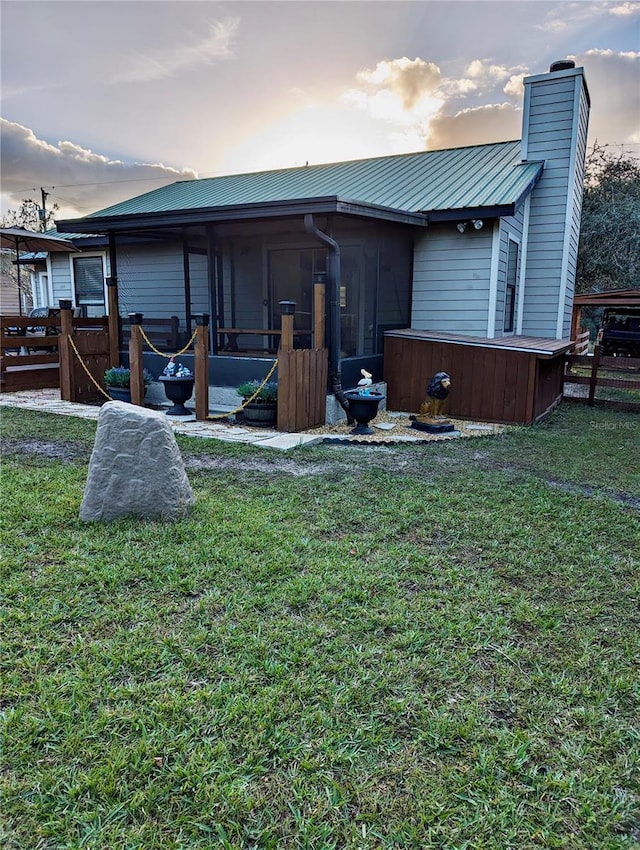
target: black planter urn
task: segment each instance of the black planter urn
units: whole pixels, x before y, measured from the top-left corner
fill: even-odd
[[[349,403],[349,409],[357,424],[355,428],[350,432],[354,435],[369,435],[374,433],[372,429],[368,426],[370,421],[376,417],[378,410],[378,405],[383,398],[383,394],[376,392],[362,393],[356,390],[345,391],[345,396]]]
[[[185,402],[190,398],[193,392],[195,377],[180,377],[160,375],[158,379],[163,384],[165,393],[168,399],[173,403],[173,407],[166,411],[167,415],[174,416],[188,416],[194,412],[185,406]]]
[[[277,420],[277,402],[254,401],[244,405],[242,413],[242,422],[248,426],[257,427],[275,427]]]
[[[130,387],[119,387],[107,385],[107,391],[112,400],[131,403],[131,392]]]

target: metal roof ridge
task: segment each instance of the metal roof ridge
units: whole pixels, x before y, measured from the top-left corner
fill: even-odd
[[[245,177],[254,178],[260,176],[282,174],[286,172],[298,172],[324,169],[341,166],[357,165],[393,160],[398,160],[437,154],[452,153],[458,151],[470,150],[474,148],[489,148],[510,145],[523,141],[519,138],[493,142],[420,151],[415,151],[398,154],[389,154],[359,159],[340,160],[329,162],[295,166],[289,166],[273,169],[232,173],[224,173],[208,177],[201,177],[184,180],[177,180],[167,185],[182,185],[205,182],[223,179],[237,179]]]

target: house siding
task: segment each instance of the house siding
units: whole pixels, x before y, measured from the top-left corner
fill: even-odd
[[[208,266],[208,259],[206,255],[190,253],[189,258],[190,297],[191,309],[191,314],[204,313],[211,313],[211,303],[209,295]]]
[[[52,297],[52,304],[49,306],[57,306],[60,299],[70,299],[75,302],[75,296],[73,288],[71,264],[69,254],[62,254],[55,252],[49,254],[51,270],[50,285],[50,289]]]
[[[553,338],[567,338],[570,332],[571,308],[574,288],[588,116],[588,96],[581,69],[573,69],[525,80],[523,159],[545,161],[542,177],[532,192],[526,253],[524,304],[521,328],[525,335]]]
[[[160,243],[162,244],[132,248],[126,245],[118,249],[118,286],[120,315],[124,316],[132,312],[139,312],[155,318],[168,318],[175,314],[184,316],[185,307],[184,288],[184,267],[182,245],[178,243]]]
[[[444,225],[434,225],[418,235],[414,247],[413,278],[413,291],[411,313],[411,327],[418,330],[433,330],[479,336],[486,336],[487,330],[492,244],[492,229],[488,225],[478,232],[469,226],[464,233],[459,233],[454,222]]]

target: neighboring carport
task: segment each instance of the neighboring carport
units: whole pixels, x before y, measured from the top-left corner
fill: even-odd
[[[640,289],[622,289],[620,290],[610,290],[598,293],[591,293],[578,295],[574,296],[572,322],[571,339],[575,340],[581,329],[582,307],[640,307]]]

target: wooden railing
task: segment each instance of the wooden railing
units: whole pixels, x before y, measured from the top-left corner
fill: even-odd
[[[91,403],[104,401],[104,371],[110,366],[118,365],[118,317],[90,318],[74,317],[70,302],[61,302],[60,315],[45,317],[0,316],[0,391],[60,387],[62,400]],[[293,331],[294,315],[282,315],[281,329],[219,329],[225,333],[264,333],[278,338],[278,429],[286,431],[300,430],[324,423],[328,364],[328,355],[324,343],[324,287],[316,283],[313,333],[315,348],[294,350],[294,336],[309,331]],[[166,319],[145,319],[143,314],[136,313],[123,320],[121,327],[128,340],[132,403],[144,406],[143,359],[143,326],[145,335],[165,345],[172,354],[180,348],[177,317]],[[194,336],[194,366],[196,418],[205,421],[209,415],[209,315],[193,316],[197,327]]]
[[[0,316],[0,392],[11,392],[60,387],[60,363],[65,357],[61,354],[63,313],[68,313],[68,320],[71,333],[88,332],[88,336],[100,334],[103,338],[106,334],[107,319],[101,318],[84,318],[73,314],[73,310],[63,311],[56,308],[51,310],[49,316]],[[79,333],[84,343],[87,333]]]
[[[580,355],[587,354],[589,345],[590,335],[589,330],[584,330],[577,334],[572,346],[571,353],[573,354]]]

